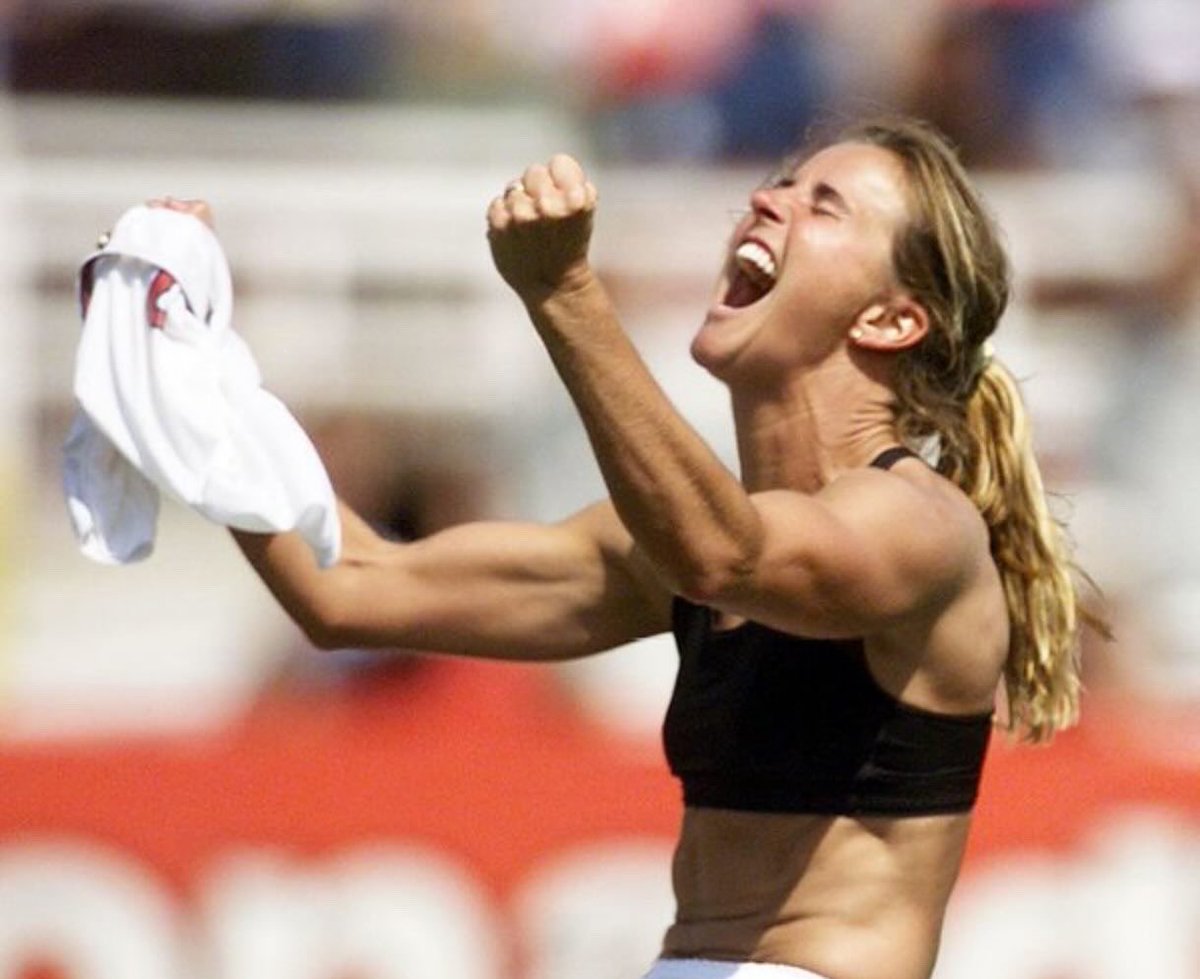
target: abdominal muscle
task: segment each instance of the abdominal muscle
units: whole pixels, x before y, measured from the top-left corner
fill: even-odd
[[[963,856],[970,815],[944,815],[902,818],[855,818],[688,808],[673,865],[678,917],[665,936],[663,956],[780,963],[802,967],[832,979],[927,979],[933,967],[944,910]]]

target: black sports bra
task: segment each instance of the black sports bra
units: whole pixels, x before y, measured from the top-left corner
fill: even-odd
[[[903,703],[881,688],[869,670],[863,641],[814,639],[790,635],[752,621],[728,630],[714,630],[711,611],[676,597],[673,609],[673,628],[681,663],[662,732],[670,770],[681,779],[686,805],[767,812],[906,816],[969,811],[975,802],[991,729],[991,714],[953,715],[933,712]],[[886,469],[911,452],[896,448],[876,458],[871,465]]]

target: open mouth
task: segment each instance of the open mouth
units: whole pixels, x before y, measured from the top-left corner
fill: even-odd
[[[731,278],[724,302],[729,307],[740,308],[753,304],[765,296],[775,284],[777,277],[777,267],[775,257],[764,245],[754,240],[745,240],[734,252]]]

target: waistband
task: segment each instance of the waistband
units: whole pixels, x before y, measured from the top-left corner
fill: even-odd
[[[643,979],[824,979],[828,978],[803,968],[784,964],[707,960],[709,959],[661,958],[655,961]]]

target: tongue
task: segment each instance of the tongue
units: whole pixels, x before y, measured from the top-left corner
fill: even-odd
[[[726,305],[737,308],[744,307],[758,300],[765,292],[751,281],[744,273],[738,272],[734,277],[724,301]]]

